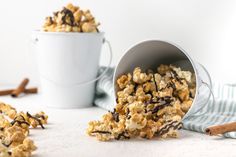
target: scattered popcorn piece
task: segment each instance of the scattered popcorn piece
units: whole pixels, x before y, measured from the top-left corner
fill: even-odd
[[[150,70],[146,73],[144,72],[138,67],[134,69],[133,74],[124,74],[118,78],[116,82],[118,87],[117,98],[117,104],[113,112],[109,112],[103,116],[103,118],[99,121],[95,121],[89,122],[89,126],[87,130],[88,135],[95,136],[98,140],[105,141],[116,139],[116,140],[123,139],[127,139],[136,137],[140,137],[150,139],[156,137],[166,138],[169,137],[177,138],[179,135],[177,130],[182,128],[181,120],[188,111],[192,104],[196,88],[195,77],[191,72],[182,70],[172,65],[160,65],[157,69],[157,74]]]
[[[30,127],[35,128],[39,126],[44,129],[44,128],[43,124],[47,124],[47,122],[48,116],[43,112],[42,111],[33,115],[27,112],[28,113],[21,112],[17,112],[17,110],[9,105],[1,102],[0,105],[0,157],[28,157],[32,156],[32,152],[36,150],[36,146],[35,146],[33,141],[26,137],[29,135],[29,131]]]

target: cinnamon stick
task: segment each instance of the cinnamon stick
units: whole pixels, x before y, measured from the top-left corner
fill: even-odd
[[[11,96],[13,97],[17,97],[18,96],[23,92],[25,91],[25,88],[29,81],[29,79],[27,78],[25,78],[16,89],[12,92]]]
[[[24,93],[29,94],[31,94],[38,93],[38,89],[35,87],[31,88],[25,89]]]
[[[223,134],[229,132],[236,131],[236,122],[230,122],[232,123],[228,123],[220,125],[213,126],[209,127],[205,130],[206,134],[210,135],[211,136],[217,135],[219,134]]]
[[[9,95],[15,90],[11,89],[6,89],[8,90],[4,90],[0,91],[0,96]]]
[[[34,94],[38,92],[38,91],[37,87],[31,87],[33,88],[29,88],[25,89],[24,93],[29,94]],[[11,95],[12,93],[15,89],[7,89],[5,90],[1,90],[0,92],[0,96]]]

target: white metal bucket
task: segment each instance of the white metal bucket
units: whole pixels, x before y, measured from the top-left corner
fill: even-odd
[[[33,42],[35,43],[37,54],[38,67],[40,75],[43,98],[46,105],[50,107],[63,108],[75,108],[88,107],[92,105],[93,103],[95,87],[95,82],[105,74],[107,70],[106,70],[99,76],[97,76],[99,65],[99,60],[103,43],[107,42],[110,49],[110,59],[109,64],[107,68],[108,69],[110,65],[112,56],[111,47],[108,41],[104,40],[104,33],[79,33],[49,32],[35,31],[33,34]]]
[[[117,86],[116,81],[118,77],[125,73],[132,73],[133,69],[138,66],[145,70],[146,69],[155,69],[161,64],[172,64],[177,66],[184,70],[188,70],[195,74],[196,78],[196,94],[191,107],[187,113],[184,117],[185,118],[194,113],[200,110],[209,100],[212,93],[211,91],[212,85],[211,79],[209,74],[205,68],[201,64],[194,62],[191,58],[185,51],[175,44],[169,42],[158,40],[148,40],[135,45],[126,52],[121,58],[115,70],[114,79],[113,81],[114,85],[115,96],[116,98],[116,93],[118,89]]]

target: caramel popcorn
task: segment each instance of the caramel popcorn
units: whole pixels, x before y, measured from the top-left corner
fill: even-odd
[[[69,3],[66,7],[63,7],[63,9],[59,11],[55,12],[53,17],[50,16],[45,18],[45,21],[43,26],[43,30],[47,32],[87,32],[85,33],[94,32],[99,32],[98,27],[101,24],[96,22],[94,17],[91,13],[90,10],[85,10],[85,11],[81,9],[77,6],[72,5],[74,4]]]
[[[43,112],[42,111],[33,115],[27,112],[28,113],[21,112],[17,112],[17,110],[9,105],[4,103],[0,103],[0,156],[3,157],[28,157],[32,156],[32,152],[37,149],[36,148],[33,141],[26,137],[29,135],[29,131],[30,127],[35,128],[39,126],[44,129],[44,128],[43,124],[47,124],[47,122],[48,116]]]
[[[160,65],[157,69],[157,73],[150,70],[143,72],[140,67],[135,68],[132,75],[130,73],[124,74],[117,79],[117,84],[118,90],[116,94],[117,96],[117,103],[113,112],[109,112],[103,116],[102,120],[89,122],[89,125],[87,131],[88,135],[95,136],[98,140],[105,141],[116,139],[116,140],[123,139],[127,139],[136,137],[140,137],[150,139],[156,137],[166,138],[171,137],[175,138],[178,137],[178,130],[182,128],[181,120],[188,111],[192,104],[196,89],[195,76],[190,72],[181,70],[181,68],[170,65]]]

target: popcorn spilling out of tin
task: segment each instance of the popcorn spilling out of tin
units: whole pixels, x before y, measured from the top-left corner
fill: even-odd
[[[196,89],[196,84],[194,75],[190,72],[181,70],[181,68],[170,65],[160,65],[155,71],[149,70],[143,72],[141,68],[136,67],[131,75],[131,73],[121,75],[117,80],[117,84],[119,89],[117,93],[117,104],[112,112],[109,112],[103,116],[101,121],[90,121],[87,132],[89,135],[94,136],[99,140],[104,141],[116,139],[128,139],[134,137],[141,137],[150,139],[156,136],[164,138],[169,137],[178,137],[178,131],[182,126],[181,120],[192,104]]]
[[[149,139],[156,137],[166,138],[169,137],[178,137],[179,133],[178,130],[182,128],[185,119],[197,113],[207,104],[212,94],[214,101],[214,96],[211,89],[212,87],[211,78],[206,68],[192,60],[192,58],[181,48],[172,43],[159,40],[148,40],[137,44],[132,47],[123,55],[115,69],[113,82],[115,97],[116,99],[114,109],[110,105],[110,111],[103,116],[101,120],[88,122],[89,124],[87,131],[88,135],[95,136],[98,140],[105,141],[116,139],[128,139],[138,137]]]

